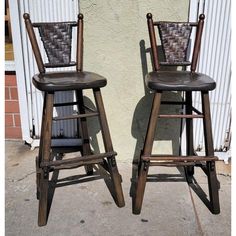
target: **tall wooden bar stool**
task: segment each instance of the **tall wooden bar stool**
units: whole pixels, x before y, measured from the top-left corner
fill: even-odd
[[[85,165],[88,175],[93,173],[92,165],[97,164],[101,164],[110,175],[115,194],[116,203],[120,208],[125,205],[121,183],[121,177],[118,171],[115,157],[117,154],[113,149],[112,143],[104,108],[100,88],[106,86],[107,82],[105,78],[92,72],[83,71],[82,67],[83,61],[83,15],[79,13],[77,22],[61,22],[39,23],[32,23],[29,14],[25,13],[24,18],[26,27],[39,70],[39,74],[33,75],[33,83],[36,88],[44,92],[44,100],[40,141],[39,154],[36,159],[37,179],[37,197],[39,201],[38,222],[39,227],[47,224],[48,209],[49,173],[57,170],[75,168]],[[52,130],[52,122],[64,119],[78,119],[82,135],[82,144],[81,151],[82,155],[74,158],[58,160],[53,158],[51,142]],[[98,116],[104,144],[105,152],[94,154],[91,152],[90,143],[87,125],[87,118],[95,116]],[[67,91],[71,90],[76,92],[77,101],[68,103],[54,103],[54,94],[58,91]],[[53,117],[53,108],[60,106],[72,106],[76,104],[78,107],[78,114],[74,114],[66,117]],[[96,105],[96,111],[92,111],[84,105],[83,94],[83,89],[92,89]],[[71,53],[72,31],[72,27],[77,27],[77,45],[76,62],[71,61]],[[34,28],[38,28],[40,37],[42,41],[49,62],[43,63]],[[73,71],[62,71],[46,72],[47,68],[67,67],[74,66],[77,68]]]
[[[154,71],[146,75],[145,81],[148,88],[152,90],[154,94],[152,106],[143,149],[141,152],[136,192],[134,199],[133,214],[140,214],[142,205],[149,166],[168,166],[172,167],[181,166],[185,167],[186,179],[190,184],[194,175],[194,167],[201,167],[207,176],[208,180],[210,203],[210,211],[214,214],[220,214],[218,190],[218,183],[215,166],[215,162],[218,158],[214,156],[211,121],[209,98],[209,91],[214,90],[216,86],[214,80],[207,75],[195,72],[199,53],[205,16],[201,14],[197,23],[169,22],[154,22],[152,18],[152,13],[147,13],[147,21],[150,39]],[[155,131],[157,126],[158,118],[182,118],[186,119],[186,156],[157,155],[152,153]],[[193,141],[193,118],[199,118],[203,119],[205,146],[205,156],[197,156],[194,150]],[[161,101],[162,91],[184,91],[186,99],[182,102]],[[185,104],[185,114],[159,114],[161,104],[176,105]],[[158,56],[157,45],[154,26],[157,26],[159,31],[161,41],[165,60],[164,62],[158,62]],[[196,27],[196,35],[193,50],[192,61],[187,61],[187,54],[192,27]],[[197,91],[201,92],[202,106],[202,111],[197,110],[192,104],[192,91]],[[161,66],[192,66],[190,71],[183,70],[181,71],[161,71]]]

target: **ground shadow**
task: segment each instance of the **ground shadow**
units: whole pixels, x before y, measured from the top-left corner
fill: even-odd
[[[190,188],[191,188],[202,201],[205,205],[211,212],[212,208],[210,200],[209,200],[207,195],[198,183],[196,179],[193,176],[192,181],[192,183],[188,183]]]
[[[49,215],[52,203],[56,188],[57,188],[84,183],[85,183],[98,180],[103,179],[115,203],[117,203],[116,195],[112,182],[111,175],[102,165],[98,164],[97,165],[93,165],[93,171],[94,169],[93,175],[81,174],[66,177],[62,178],[59,178],[59,172],[61,171],[57,170],[53,171],[51,178],[49,182],[48,201],[47,218]],[[57,160],[62,160],[64,155],[60,154],[60,155],[55,154],[56,161]]]
[[[183,175],[183,171],[180,171],[180,174],[149,174],[147,178],[147,182],[186,182],[186,179],[184,173]]]
[[[209,194],[207,195],[206,193],[201,187],[194,176],[190,179],[192,180],[187,182],[189,186],[201,200],[210,211],[214,214],[213,210],[213,206],[210,200]],[[207,175],[208,175],[208,173],[206,169],[204,168],[202,168],[203,172]],[[217,179],[217,185],[218,191],[220,188],[220,183]],[[208,191],[211,185],[208,179]],[[200,167],[199,165],[198,168]]]

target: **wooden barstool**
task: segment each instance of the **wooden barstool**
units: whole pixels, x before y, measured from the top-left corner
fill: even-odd
[[[48,211],[49,173],[57,170],[75,168],[82,166],[86,167],[87,174],[93,174],[92,164],[101,164],[106,170],[110,174],[115,194],[115,199],[118,206],[122,208],[125,204],[121,184],[121,177],[118,171],[115,157],[117,154],[113,149],[112,143],[101,94],[100,88],[106,86],[107,82],[105,78],[92,72],[87,72],[82,70],[83,52],[83,15],[79,13],[77,22],[61,22],[39,23],[32,23],[29,14],[25,13],[24,16],[26,27],[39,70],[39,74],[33,75],[33,83],[36,88],[44,92],[44,100],[40,141],[39,154],[36,159],[37,179],[37,197],[39,201],[38,222],[39,227],[47,224]],[[63,160],[57,160],[53,159],[51,143],[52,129],[52,122],[66,119],[78,119],[81,128],[82,138],[81,156]],[[105,152],[101,153],[93,154],[90,147],[90,143],[87,125],[87,118],[97,116],[99,120],[104,144]],[[75,91],[77,100],[76,102],[54,104],[54,94],[58,91],[67,91],[69,90]],[[72,106],[76,104],[78,107],[78,114],[65,117],[53,117],[53,107],[64,106]],[[97,111],[92,111],[84,105],[83,94],[83,89],[92,89],[95,100]],[[77,47],[76,62],[71,61],[71,53],[72,27],[77,27]],[[34,28],[38,28],[40,37],[42,41],[48,59],[48,63],[43,63],[42,58],[36,38]],[[68,67],[74,65],[77,69],[73,71],[53,72],[46,72],[46,68]]]
[[[214,156],[211,121],[209,98],[209,91],[215,89],[216,85],[213,79],[206,75],[195,72],[199,53],[205,16],[201,14],[197,23],[169,22],[153,22],[152,13],[147,13],[147,19],[152,55],[154,71],[147,74],[145,79],[147,87],[154,92],[154,96],[145,139],[143,150],[141,151],[136,192],[134,197],[133,214],[140,214],[142,205],[149,166],[184,166],[187,180],[190,184],[194,174],[194,166],[201,167],[207,176],[208,182],[210,201],[210,209],[213,214],[220,214],[218,190],[218,184],[215,166],[215,162],[218,158]],[[152,150],[155,132],[157,125],[158,118],[182,118],[186,119],[186,156],[157,155],[152,154]],[[193,139],[193,118],[199,118],[203,119],[205,146],[205,156],[199,156],[194,152]],[[185,114],[175,114],[167,115],[159,114],[161,104],[176,105],[185,104]],[[185,101],[181,102],[161,101],[163,91],[185,91]],[[196,27],[196,36],[193,49],[192,62],[186,61],[190,35],[192,31],[192,27]],[[154,26],[158,27],[165,59],[165,62],[159,62],[158,57],[157,46]],[[192,91],[197,91],[201,92],[202,104],[202,110],[201,112],[192,106]],[[190,71],[160,71],[161,66],[191,66]]]

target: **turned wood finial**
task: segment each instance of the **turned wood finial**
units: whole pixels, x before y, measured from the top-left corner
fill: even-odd
[[[25,13],[24,12],[23,17],[25,20],[29,20],[30,18],[30,17],[29,13]]]
[[[200,20],[204,20],[205,19],[205,15],[204,14],[200,14],[199,19]]]
[[[152,19],[152,14],[151,13],[147,13],[146,18],[148,19]]]
[[[194,47],[192,59],[191,70],[191,72],[195,72],[196,71],[197,63],[199,55],[200,50],[201,40],[203,29],[205,16],[204,14],[200,14],[199,18],[199,22],[198,23],[196,35]]]
[[[84,16],[82,15],[84,14],[80,13],[78,15],[78,19],[81,20],[82,20]]]

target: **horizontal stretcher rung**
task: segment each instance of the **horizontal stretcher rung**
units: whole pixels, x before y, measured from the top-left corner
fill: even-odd
[[[97,112],[93,112],[95,113],[91,113],[81,114],[68,116],[60,117],[54,117],[53,119],[54,121],[63,120],[75,119],[89,117],[97,116],[100,114]]]
[[[32,23],[33,27],[40,27],[44,25],[45,25],[49,24],[46,22],[43,22],[39,23]],[[70,21],[66,22],[59,22],[61,23],[65,23],[71,26],[77,26],[77,22],[75,21]]]
[[[97,159],[99,160],[92,160],[81,163],[82,162],[70,164],[63,164],[59,166],[53,166],[53,168],[51,169],[55,170],[70,169],[76,168],[81,166],[95,164],[102,164],[103,162],[103,160],[101,159]]]
[[[163,114],[165,115],[160,115],[157,117],[162,118],[191,118],[189,119],[196,118],[204,118],[204,116],[202,115],[188,115],[174,114],[168,114],[170,115]]]
[[[79,103],[75,102],[69,102],[65,103],[56,103],[52,106],[56,107],[67,106],[77,105]]]
[[[71,63],[57,63],[59,64],[45,63],[44,66],[46,68],[52,68],[65,67],[69,67],[76,66],[76,62],[74,61],[69,62]]]
[[[193,162],[171,162],[165,161],[167,162],[150,162],[150,164],[148,165],[153,166],[168,166],[166,167],[170,166],[168,167],[179,166],[192,166],[197,164],[199,163]]]
[[[56,107],[67,106],[78,105],[78,102],[68,102],[66,103],[56,103],[52,106]],[[96,112],[96,110],[89,107],[85,105],[83,106],[84,108],[85,109],[91,112]]]
[[[217,161],[218,159],[217,157],[213,156],[166,156],[152,155],[150,156],[142,156],[142,159],[146,161],[171,161],[182,162],[186,162],[191,161],[189,162],[202,161]]]
[[[41,163],[41,167],[53,167],[63,165],[67,165],[76,164],[80,165],[89,164],[88,162],[97,160],[96,161],[100,162],[99,159],[101,159],[111,157],[117,155],[117,153],[113,151],[114,152],[108,152],[99,154],[95,154],[86,156],[81,156],[73,158],[63,160],[59,160],[51,161],[47,162],[45,161]]]
[[[191,22],[187,23],[191,26],[195,26],[194,27],[198,26],[198,22]],[[156,26],[160,24],[160,23],[164,23],[166,21],[157,21],[152,23]],[[182,23],[180,22],[175,22],[178,23]],[[183,23],[185,23],[184,21]]]

